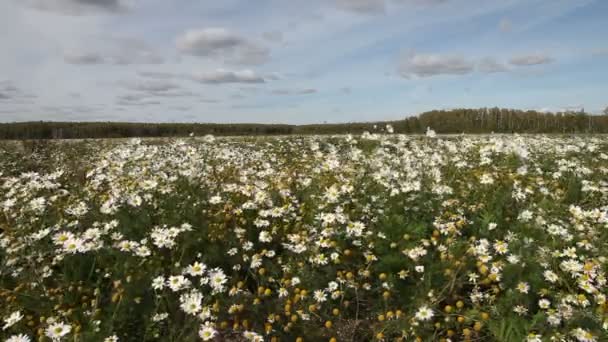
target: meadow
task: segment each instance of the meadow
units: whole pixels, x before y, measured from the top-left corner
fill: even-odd
[[[11,342],[38,341],[449,341],[608,341],[607,279],[608,235],[608,137],[591,135],[503,135],[413,136],[393,134],[365,133],[361,135],[218,138],[211,136],[184,138],[11,143],[0,143],[0,340]]]

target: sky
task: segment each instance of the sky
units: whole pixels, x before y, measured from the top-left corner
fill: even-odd
[[[395,120],[433,109],[496,107],[556,111],[584,108],[587,112],[600,113],[608,104],[608,1],[600,0],[160,0],[0,0],[0,122],[27,121],[77,121],[307,123]]]

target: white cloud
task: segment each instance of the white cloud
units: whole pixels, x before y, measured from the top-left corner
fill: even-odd
[[[510,59],[509,63],[516,66],[528,66],[553,63],[554,59],[546,54],[540,53],[534,54],[528,54],[516,56]]]
[[[504,18],[499,22],[498,28],[499,26],[500,31],[505,32],[509,32],[512,30],[513,26],[512,22],[508,19]]]
[[[263,33],[262,36],[264,39],[270,42],[280,43],[283,42],[284,37],[283,36],[283,32],[282,32],[278,30],[274,30],[272,31],[268,31]]]
[[[253,71],[248,69],[237,71],[232,71],[221,69],[219,69],[212,72],[206,72],[194,74],[191,78],[195,80],[202,83],[213,84],[236,83],[264,83],[265,79],[261,76],[257,74]]]
[[[486,57],[481,59],[477,65],[477,69],[481,72],[486,73],[492,73],[503,72],[508,71],[508,68],[503,64],[497,61],[495,58],[491,57]]]
[[[127,65],[138,64],[159,64],[164,63],[164,58],[159,54],[148,44],[142,40],[133,38],[114,38],[95,41],[98,45],[103,46],[96,48],[105,52],[93,51],[89,51],[94,49],[80,47],[76,49],[73,49],[64,54],[64,62],[71,64],[91,65],[100,64]],[[86,44],[91,46],[91,41]]]
[[[384,0],[334,0],[337,7],[341,9],[358,13],[367,14],[373,14],[384,13],[386,5]]]
[[[398,67],[398,71],[401,76],[408,78],[412,76],[423,77],[428,77],[445,74],[450,75],[461,75],[471,73],[474,68],[474,63],[471,62],[460,56],[432,54],[412,54],[401,59]]]
[[[206,28],[187,31],[176,39],[176,45],[178,50],[185,54],[201,57],[208,57],[231,64],[254,65],[262,64],[268,61],[270,57],[270,50],[257,42],[223,28]]]
[[[283,89],[276,89],[271,91],[272,94],[277,95],[304,95],[313,94],[317,92],[317,90],[313,88],[293,89],[287,89],[281,88]]]
[[[178,89],[181,87],[171,82],[163,81],[153,81],[147,80],[149,81],[129,82],[123,82],[123,85],[130,90],[151,93],[155,93],[166,92],[172,90]]]
[[[597,57],[604,57],[608,56],[608,48],[596,48],[592,50],[592,56]]]
[[[28,93],[24,91],[18,87],[12,82],[8,80],[3,80],[5,81],[0,81],[0,103],[9,102],[14,104],[25,103],[31,103],[36,97],[35,95]]]
[[[168,72],[148,71],[138,71],[137,74],[142,77],[148,78],[159,79],[170,79],[176,77],[176,75],[172,73]]]
[[[81,52],[69,51],[64,56],[64,61],[67,63],[72,64],[87,65],[102,64],[106,62],[104,57],[97,53],[91,52],[85,53],[87,52]]]
[[[383,14],[387,12],[387,8],[389,4],[400,5],[408,5],[419,6],[434,5],[446,2],[449,0],[395,0],[391,1],[381,0],[331,0],[335,6],[339,9],[356,13],[371,15]]]
[[[57,12],[69,15],[82,15],[100,12],[118,12],[127,9],[130,5],[132,1],[120,0],[21,0],[21,4],[35,8],[40,10]]]
[[[152,100],[147,98],[147,96],[140,94],[128,94],[124,95],[118,96],[116,103],[117,105],[126,106],[140,106],[159,105],[162,103],[157,100]]]

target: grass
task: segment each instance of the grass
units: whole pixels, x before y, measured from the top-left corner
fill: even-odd
[[[608,140],[602,136],[512,136],[502,135],[435,137],[367,134],[362,136],[317,136],[254,138],[200,138],[56,142],[0,143],[0,325],[0,339],[11,341],[262,341],[560,341],[603,341],[607,339],[606,282],[608,227]]]

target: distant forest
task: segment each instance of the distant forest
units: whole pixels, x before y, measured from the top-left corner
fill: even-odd
[[[0,139],[68,139],[187,136],[193,133],[198,136],[209,134],[218,135],[287,135],[364,133],[364,131],[377,132],[389,124],[393,127],[395,133],[408,133],[413,134],[424,133],[428,126],[439,133],[608,133],[608,115],[591,115],[583,112],[542,113],[537,111],[491,108],[475,109],[434,110],[400,120],[392,121],[357,123],[298,125],[275,124],[221,124],[199,123],[131,123],[109,122],[24,122],[0,124]]]

